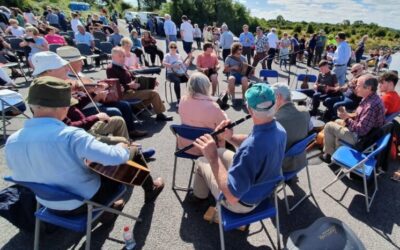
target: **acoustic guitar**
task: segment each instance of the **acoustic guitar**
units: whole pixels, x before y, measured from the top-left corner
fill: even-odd
[[[129,161],[123,164],[116,166],[104,166],[98,163],[93,162],[89,164],[89,168],[97,173],[113,180],[127,185],[134,186],[141,186],[148,177],[150,175],[150,171],[146,168],[133,161],[129,160]]]

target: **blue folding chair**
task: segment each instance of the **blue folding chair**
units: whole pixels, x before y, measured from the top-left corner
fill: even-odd
[[[104,32],[100,31],[96,31],[93,33],[93,37],[100,40],[102,42],[108,41],[107,40],[107,36]]]
[[[296,88],[294,89],[298,89],[298,87],[297,86],[299,81],[303,82],[307,76],[308,82],[309,83],[315,83],[317,80],[317,76],[310,74],[299,74],[297,77]]]
[[[283,176],[279,176],[274,179],[269,181],[258,184],[253,188],[252,192],[257,193],[257,195],[262,194],[266,197],[270,197],[271,194],[273,194],[274,202],[272,202],[270,198],[267,198],[263,201],[252,211],[248,213],[242,214],[235,213],[225,208],[221,203],[224,199],[224,195],[221,193],[217,201],[217,209],[219,217],[219,225],[220,239],[221,249],[225,250],[224,231],[228,231],[245,225],[249,225],[254,222],[260,221],[264,230],[267,231],[267,230],[262,220],[265,219],[275,217],[276,228],[277,232],[277,241],[278,249],[280,249],[280,232],[279,211],[277,197],[277,188],[283,180]]]
[[[99,55],[98,54],[94,54],[89,45],[85,43],[77,43],[76,46],[78,50],[79,50],[81,54],[87,58],[90,58],[93,64],[93,59],[99,57]]]
[[[267,78],[270,77],[270,78],[272,77],[276,77],[277,83],[279,79],[279,76],[278,71],[274,70],[272,70],[262,69],[259,74],[259,77],[264,79],[264,81],[267,81]]]
[[[57,49],[63,46],[62,44],[49,44],[49,51],[56,53],[57,53]]]
[[[111,208],[111,205],[117,200],[121,198],[126,191],[126,186],[122,184],[120,185],[118,190],[114,196],[110,198],[109,202],[106,204],[100,204],[86,199],[80,196],[65,190],[59,187],[39,183],[31,182],[18,181],[9,176],[4,178],[7,181],[15,183],[30,189],[39,198],[50,201],[58,201],[77,200],[83,202],[87,205],[88,212],[85,214],[75,216],[59,215],[54,213],[49,209],[41,205],[37,201],[37,209],[35,213],[36,220],[35,223],[34,250],[39,250],[40,226],[40,221],[44,221],[76,232],[86,232],[86,240],[85,249],[90,250],[90,245],[91,237],[92,223],[100,217],[104,211],[120,215],[139,221],[141,221],[141,219]]]
[[[283,173],[284,183],[282,188],[284,192],[284,196],[285,200],[286,210],[289,215],[291,211],[292,211],[306,199],[311,196],[313,195],[312,190],[311,181],[309,172],[308,163],[304,166],[303,166],[297,170],[289,172]],[[298,173],[304,169],[305,167],[306,169],[307,177],[309,190],[291,209],[287,198],[286,188],[286,184],[285,182],[288,181],[297,176]],[[285,154],[285,157],[294,157],[299,155],[305,152],[308,145],[315,139],[317,133],[313,133],[313,134],[300,141],[295,144],[289,149],[287,151]]]
[[[397,113],[393,113],[389,115],[386,115],[385,118],[385,123],[388,123],[393,121],[396,117],[400,115],[400,112],[395,112]]]
[[[177,154],[175,154],[174,161],[173,175],[172,188],[173,190],[177,190],[186,191],[190,190],[192,179],[195,164],[195,160],[201,156],[191,154],[184,152]],[[176,151],[180,149],[178,146],[178,139],[179,137],[194,141],[194,140],[203,135],[208,133],[212,133],[213,131],[212,129],[208,128],[194,127],[186,125],[180,125],[174,124],[169,127],[176,138]],[[188,159],[192,161],[192,166],[190,176],[189,183],[187,188],[178,186],[175,184],[177,165],[178,158]]]
[[[106,59],[106,63],[108,64],[108,59],[111,58],[111,52],[113,48],[113,45],[109,42],[100,42],[100,43],[99,47],[98,47],[103,54],[107,56],[103,59]]]
[[[366,209],[368,213],[370,211],[370,207],[378,189],[377,176],[376,170],[377,158],[380,152],[386,148],[390,139],[391,134],[387,134],[382,136],[379,140],[362,153],[348,146],[342,146],[338,148],[332,156],[332,163],[333,163],[341,167],[337,174],[334,180],[332,181],[322,189],[325,192],[326,189],[339,180],[340,180],[350,172],[362,177],[363,181],[364,189],[364,194],[366,205]],[[372,196],[368,196],[367,180],[368,179],[373,178],[374,182],[374,190]]]

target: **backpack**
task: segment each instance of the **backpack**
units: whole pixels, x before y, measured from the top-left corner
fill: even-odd
[[[22,231],[33,232],[35,227],[35,221],[36,201],[35,194],[29,189],[19,185],[13,185],[9,187],[0,191],[0,215]]]

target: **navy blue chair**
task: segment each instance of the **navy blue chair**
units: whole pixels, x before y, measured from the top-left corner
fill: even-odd
[[[391,135],[390,133],[384,135],[366,150],[362,152],[348,146],[342,146],[338,148],[332,156],[332,162],[340,167],[340,169],[337,174],[333,181],[326,185],[322,190],[326,192],[325,190],[333,184],[347,175],[347,174],[352,173],[362,177],[363,181],[365,202],[366,202],[366,209],[368,213],[370,211],[370,207],[378,189],[377,176],[376,166],[378,161],[377,156],[378,158],[379,153],[385,149],[390,139]],[[369,179],[373,178],[374,184],[374,191],[370,197],[368,193],[367,182]]]
[[[277,234],[277,241],[278,249],[280,249],[280,232],[279,211],[277,197],[277,189],[284,177],[281,176],[277,176],[275,179],[265,182],[256,185],[254,191],[257,195],[262,194],[267,198],[259,204],[254,210],[248,213],[242,214],[235,213],[225,208],[221,203],[224,199],[222,192],[217,201],[217,209],[219,217],[219,225],[220,239],[221,249],[225,250],[224,231],[227,231],[247,225],[246,226],[258,221],[262,224],[262,227],[266,232],[267,230],[262,220],[275,217],[275,221]],[[273,201],[268,197],[273,197]]]
[[[93,64],[93,59],[99,57],[99,55],[98,54],[94,54],[89,45],[85,43],[77,43],[76,46],[79,51],[80,51],[81,55],[85,56],[86,58],[90,58]]]
[[[400,115],[400,112],[395,112],[397,113],[393,113],[389,115],[386,115],[385,118],[385,123],[388,123],[393,121],[396,117]]]
[[[268,77],[272,77],[276,78],[276,82],[278,82],[279,78],[279,76],[278,71],[274,70],[262,69],[259,74],[259,77],[264,79],[264,81],[266,81]]]
[[[285,200],[286,210],[289,215],[291,211],[292,211],[306,199],[311,196],[313,196],[310,175],[308,166],[308,162],[306,165],[294,171],[283,173],[284,182],[283,185],[284,196]],[[285,182],[289,181],[295,177],[296,177],[298,173],[304,169],[305,168],[306,169],[308,184],[309,191],[295,204],[291,208],[289,205],[288,198],[287,200],[286,186],[287,186]],[[305,152],[307,147],[315,138],[317,133],[313,133],[304,139],[300,141],[295,144],[290,148],[289,148],[285,154],[285,157],[292,157],[297,156]]]
[[[173,190],[177,190],[186,191],[190,190],[195,163],[195,160],[201,156],[191,154],[184,152],[177,154],[175,154],[174,161],[173,175],[172,188]],[[170,126],[171,131],[176,138],[176,150],[179,150],[178,143],[178,138],[180,137],[189,140],[193,141],[199,137],[205,134],[214,132],[209,128],[194,127],[185,125],[179,125],[175,124]],[[179,158],[192,160],[192,166],[190,176],[189,183],[187,188],[175,185],[176,175],[178,157]]]
[[[58,48],[64,46],[60,44],[49,44],[49,51],[56,53],[57,53],[57,50]]]
[[[141,221],[141,219],[111,208],[112,204],[117,200],[121,198],[126,191],[126,186],[122,184],[119,187],[118,192],[105,204],[100,204],[86,199],[80,196],[65,190],[59,187],[39,183],[19,181],[15,180],[11,177],[4,177],[6,181],[12,182],[28,188],[39,198],[50,201],[56,201],[77,200],[83,202],[87,205],[88,212],[86,214],[74,216],[60,215],[54,213],[49,209],[41,205],[37,201],[37,209],[35,213],[36,220],[35,225],[34,250],[39,250],[40,226],[40,221],[42,221],[68,229],[77,232],[86,232],[86,240],[85,249],[90,250],[91,232],[93,222],[99,218],[102,213],[106,211],[112,213],[120,215],[139,221]]]
[[[109,42],[100,42],[99,47],[98,47],[102,53],[102,54],[107,55],[102,58],[106,60],[106,64],[108,64],[108,59],[111,58],[111,52],[113,48],[113,45]]]
[[[96,31],[93,33],[93,37],[100,40],[102,42],[108,41],[107,40],[107,36],[104,32],[100,31]]]
[[[296,88],[294,89],[298,89],[298,87],[297,86],[299,81],[303,82],[306,77],[308,78],[308,83],[315,83],[317,80],[317,76],[310,74],[299,74],[297,77]]]

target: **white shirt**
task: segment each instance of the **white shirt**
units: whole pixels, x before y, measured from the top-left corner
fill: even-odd
[[[188,42],[193,42],[193,37],[194,29],[192,25],[188,22],[187,23],[186,21],[182,23],[180,27],[180,31],[184,32],[183,33],[183,41]]]
[[[278,37],[275,33],[271,32],[269,32],[267,36],[270,49],[271,48],[275,48],[275,49],[277,48],[277,44],[279,41]]]
[[[10,26],[9,30],[13,36],[19,37],[23,37],[25,33],[25,29],[19,26],[16,28],[15,28],[11,26]]]
[[[38,23],[34,15],[32,14],[34,13],[29,12],[29,13],[27,12],[25,13],[24,14],[24,18],[26,19],[27,23],[29,23],[33,25],[38,25]]]
[[[71,27],[75,34],[76,33],[78,32],[78,25],[82,25],[82,24],[79,19],[73,19],[69,22],[71,23]]]

